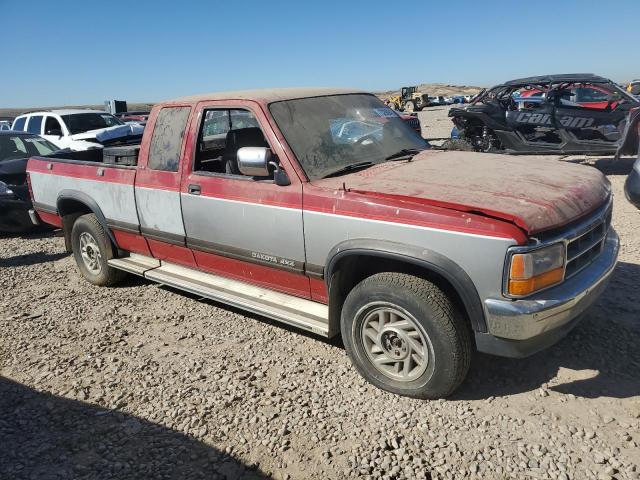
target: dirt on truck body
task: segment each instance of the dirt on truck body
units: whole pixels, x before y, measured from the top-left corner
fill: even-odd
[[[527,158],[511,159],[475,153],[436,152],[392,110],[370,93],[333,89],[286,89],[213,94],[179,99],[154,106],[134,166],[107,164],[99,160],[30,158],[27,168],[37,214],[42,221],[61,227],[83,277],[97,285],[114,285],[128,272],[287,323],[325,337],[341,336],[352,362],[363,377],[381,389],[416,398],[438,398],[451,394],[466,376],[473,350],[518,358],[539,351],[565,336],[606,287],[616,262],[619,241],[611,225],[611,195],[608,180],[596,170],[580,166],[549,164],[542,169]]]

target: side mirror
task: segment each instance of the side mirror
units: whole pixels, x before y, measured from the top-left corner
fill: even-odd
[[[237,150],[237,157],[238,167],[242,175],[263,177],[270,176],[270,173],[268,168],[269,164],[272,160],[272,153],[270,149],[265,147],[243,147]]]
[[[274,169],[273,175],[275,184],[281,186],[287,186],[291,183],[285,171],[281,169],[270,149],[265,147],[241,147],[237,152],[238,168],[243,175],[259,177],[270,177],[271,173],[268,166],[272,166]]]
[[[58,136],[60,137],[62,136],[62,132],[61,129],[51,129],[46,131],[46,135]]]

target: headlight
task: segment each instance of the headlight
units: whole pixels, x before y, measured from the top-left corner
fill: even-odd
[[[513,297],[522,297],[559,283],[563,281],[565,269],[565,246],[561,242],[553,245],[529,252],[512,254],[509,262],[508,277],[506,285],[506,293]]]
[[[5,183],[0,181],[0,196],[12,196],[15,194],[14,193]]]

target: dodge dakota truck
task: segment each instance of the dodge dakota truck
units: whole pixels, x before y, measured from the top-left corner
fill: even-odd
[[[340,336],[356,369],[373,385],[395,393],[418,398],[440,398],[451,394],[465,378],[474,350],[509,357],[522,357],[541,350],[563,337],[602,293],[615,266],[620,241],[611,225],[612,195],[608,180],[594,168],[553,161],[470,152],[435,151],[376,96],[364,92],[329,89],[277,89],[220,93],[187,97],[154,106],[138,150],[115,153],[110,149],[61,154],[62,158],[30,157],[27,170],[34,206],[33,219],[63,228],[67,250],[72,251],[81,274],[94,285],[109,286],[119,282],[127,272],[277,320],[326,337]]]

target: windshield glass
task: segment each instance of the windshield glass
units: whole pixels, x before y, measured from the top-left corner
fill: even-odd
[[[271,113],[310,180],[323,178],[354,164],[365,162],[378,163],[387,161],[387,158],[405,150],[421,150],[428,148],[428,144],[393,111],[375,96],[366,94],[349,94],[307,98],[275,102],[269,105]]]
[[[71,135],[72,134],[82,133],[87,131],[100,129],[120,125],[124,125],[124,123],[112,115],[105,112],[106,113],[82,113],[66,115],[62,115],[62,118],[68,129]]]
[[[17,135],[0,135],[0,162],[15,159],[26,158],[32,155],[47,155],[59,149],[57,147],[44,139],[35,136]]]

